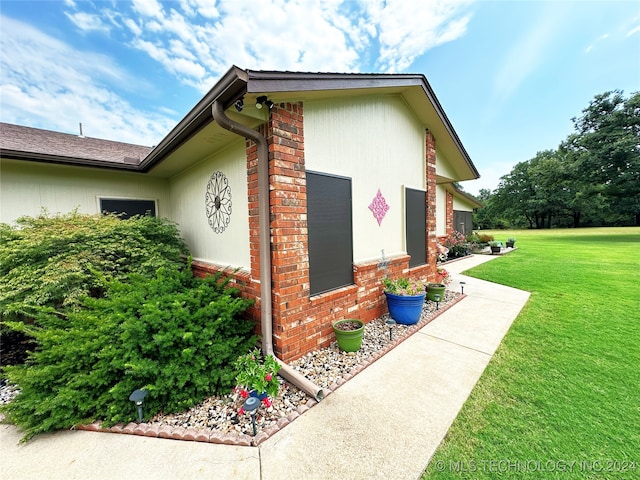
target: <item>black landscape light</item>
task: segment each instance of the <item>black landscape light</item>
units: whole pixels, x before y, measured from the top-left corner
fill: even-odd
[[[389,336],[390,342],[392,339],[392,328],[396,323],[396,321],[391,317],[389,317],[385,322],[386,324],[389,328]]]
[[[460,280],[461,293],[464,294],[464,287],[466,283],[467,282],[461,281]]]
[[[437,310],[439,310],[439,305],[441,298],[440,294],[436,294],[435,293],[434,298],[436,302]]]
[[[255,436],[257,432],[256,427],[256,412],[261,403],[259,399],[255,397],[249,396],[245,401],[243,405],[243,409],[251,415],[253,431],[253,436]]]
[[[143,403],[143,399],[148,395],[148,391],[143,389],[135,389],[129,397],[130,401],[134,402],[137,407],[138,413],[139,423],[141,423],[143,418],[143,411],[142,407]]]

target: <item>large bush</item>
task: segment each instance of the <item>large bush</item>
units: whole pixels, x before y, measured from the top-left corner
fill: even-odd
[[[43,214],[37,217],[22,217],[12,226],[0,223],[0,320],[19,320],[34,317],[37,306],[72,307],[78,304],[83,296],[90,295],[99,298],[104,292],[105,280],[122,279],[131,272],[153,277],[158,267],[181,264],[187,249],[176,226],[167,220],[146,216],[122,220],[114,216],[86,215],[74,212],[64,215],[50,216]]]
[[[21,392],[12,402],[0,408],[10,420],[22,428],[28,438],[37,433],[70,427],[78,423],[104,419],[108,424],[135,420],[137,412],[128,398],[134,389],[145,388],[149,392],[144,402],[144,413],[147,418],[159,411],[174,412],[186,409],[215,393],[230,390],[234,384],[235,374],[233,363],[239,355],[247,352],[257,341],[252,334],[253,322],[239,318],[251,302],[237,296],[237,290],[228,289],[228,281],[219,275],[203,279],[193,277],[190,269],[173,265],[161,268],[150,278],[133,273],[126,283],[115,280],[101,282],[105,289],[103,298],[78,297],[77,308],[65,308],[61,311],[51,307],[42,307],[36,310],[36,322],[32,325],[16,322],[13,328],[26,329],[35,337],[38,347],[23,365],[6,367],[5,371],[10,381],[19,385]]]

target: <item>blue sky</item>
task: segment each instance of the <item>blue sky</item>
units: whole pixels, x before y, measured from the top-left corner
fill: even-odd
[[[155,146],[234,63],[241,68],[296,71],[424,73],[483,178],[462,184],[466,191],[476,194],[481,188],[496,189],[500,176],[509,173],[514,164],[534,157],[537,151],[554,148],[573,131],[572,117],[578,116],[596,94],[615,89],[624,90],[626,96],[640,90],[640,1],[625,1],[351,0],[177,0],[164,3],[156,0],[54,1],[0,0],[0,121],[76,134],[80,121],[87,136]]]

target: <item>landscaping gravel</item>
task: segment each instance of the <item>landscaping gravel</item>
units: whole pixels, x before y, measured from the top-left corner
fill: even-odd
[[[392,341],[389,336],[388,313],[381,317],[366,324],[362,346],[357,352],[342,352],[334,341],[329,347],[314,351],[291,363],[291,367],[298,371],[316,385],[324,389],[334,389],[356,366],[361,365],[376,353],[414,331],[411,327],[397,324],[392,326]],[[147,423],[200,430],[209,429],[225,433],[237,433],[252,434],[251,417],[247,414],[237,414],[244,400],[237,394],[232,393],[224,396],[213,396],[184,412],[175,414],[157,414]],[[275,424],[282,418],[287,417],[303,405],[313,405],[315,401],[291,384],[278,377],[281,383],[278,397],[273,400],[272,405],[268,408],[261,406],[258,410],[256,422],[259,429],[263,429]],[[435,302],[426,301],[420,321],[423,325],[439,314]],[[7,384],[3,381],[0,387],[0,404],[10,401],[18,392],[14,386]],[[441,310],[458,300],[460,294],[446,290],[444,301],[439,302]]]

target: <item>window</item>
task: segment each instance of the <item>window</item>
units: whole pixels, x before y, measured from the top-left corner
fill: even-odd
[[[111,213],[119,215],[124,220],[136,215],[145,215],[156,216],[156,201],[154,200],[128,199],[120,198],[99,198],[100,210],[101,213]]]
[[[409,263],[410,267],[427,264],[426,251],[426,192],[422,190],[418,190],[409,188],[405,188],[406,238],[406,244],[407,252],[411,257]]]
[[[353,284],[353,251],[351,179],[312,172],[307,172],[306,178],[307,184],[307,206],[310,294],[314,295],[345,286]]]

